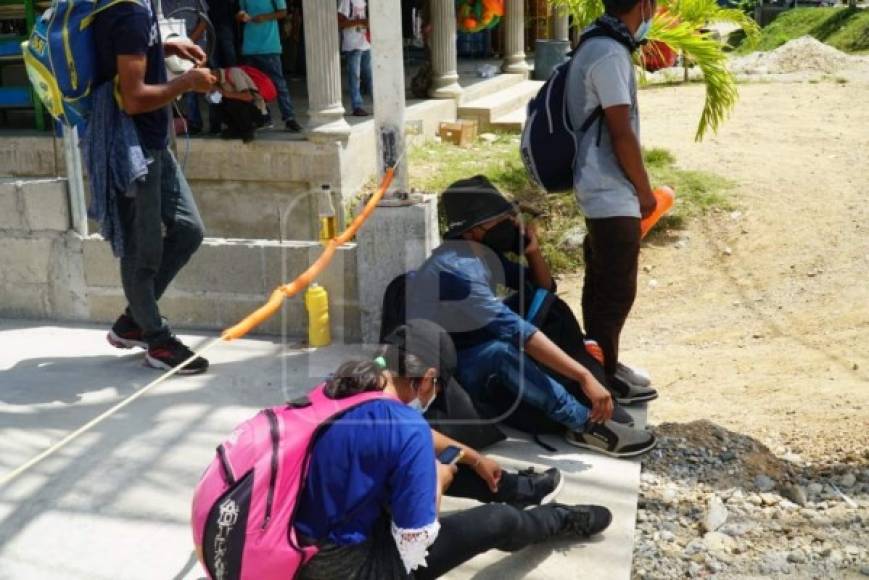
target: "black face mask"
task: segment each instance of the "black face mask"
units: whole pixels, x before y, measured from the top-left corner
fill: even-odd
[[[525,242],[519,229],[511,220],[507,219],[499,223],[487,231],[482,239],[482,243],[494,250],[502,253],[509,252],[513,252],[521,255],[523,253]]]

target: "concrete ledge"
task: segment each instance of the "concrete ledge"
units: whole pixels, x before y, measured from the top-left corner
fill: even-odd
[[[59,178],[21,180],[2,178],[0,182],[0,230],[36,232],[45,231],[65,232],[70,226],[70,215],[66,180]]]
[[[161,310],[177,328],[223,329],[237,322],[264,303],[275,288],[294,279],[319,257],[323,250],[319,243],[207,238],[172,284],[160,303]],[[112,254],[109,245],[97,235],[83,241],[83,269],[91,321],[113,322],[126,305],[120,282],[119,262]],[[356,250],[356,244],[346,244],[337,251],[330,266],[318,277],[318,283],[325,287],[329,295],[333,336],[354,339],[360,337]],[[307,318],[302,295],[287,300],[282,315],[273,318],[258,329],[258,333],[298,336],[307,335]]]

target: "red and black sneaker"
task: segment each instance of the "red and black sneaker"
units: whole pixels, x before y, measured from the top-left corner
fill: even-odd
[[[175,368],[195,355],[192,351],[173,335],[168,338],[149,347],[145,357],[145,365],[158,369],[169,370]],[[204,373],[210,364],[205,358],[197,356],[180,370],[178,374],[190,375]]]
[[[148,349],[148,345],[144,338],[144,334],[142,329],[130,316],[125,313],[120,316],[115,322],[107,335],[107,340],[113,347],[124,349],[129,349],[136,347],[144,349]]]

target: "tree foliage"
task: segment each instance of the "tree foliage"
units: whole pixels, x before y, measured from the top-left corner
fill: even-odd
[[[715,0],[659,0],[659,10],[654,19],[648,35],[649,40],[663,43],[682,54],[702,70],[706,91],[705,104],[698,123],[696,139],[701,141],[710,129],[714,133],[733,109],[738,99],[738,93],[735,79],[727,67],[727,57],[719,40],[703,28],[711,23],[724,22],[735,24],[745,31],[749,42],[753,42],[759,35],[759,28],[754,20],[740,10],[720,7]],[[550,0],[550,4],[567,7],[575,27],[585,28],[605,11],[601,0]]]

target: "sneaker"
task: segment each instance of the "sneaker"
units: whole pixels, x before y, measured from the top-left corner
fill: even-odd
[[[564,518],[559,535],[586,538],[603,532],[611,524],[612,516],[610,510],[602,506],[588,505],[577,505],[573,506],[563,505],[557,505],[558,509],[563,513]]]
[[[620,380],[617,376],[612,376],[608,381],[607,386],[616,402],[623,405],[628,405],[651,401],[658,398],[658,394],[656,390],[649,387],[643,387]]]
[[[148,345],[144,339],[142,330],[132,317],[126,314],[122,314],[114,323],[107,335],[107,340],[112,346],[122,349],[130,349],[136,347],[144,349],[148,349]]]
[[[352,116],[357,117],[366,117],[370,116],[370,113],[366,110],[360,107],[361,108],[357,108],[352,111]]]
[[[509,504],[519,509],[550,503],[556,498],[563,488],[564,481],[560,471],[556,468],[551,468],[540,473],[535,471],[535,467],[530,467],[517,473],[518,477],[516,498]]]
[[[628,427],[611,421],[600,424],[589,422],[585,430],[581,431],[569,431],[565,434],[565,438],[568,443],[577,447],[593,450],[609,456],[622,458],[638,456],[649,451],[656,446],[656,438],[652,433]]]
[[[145,359],[146,365],[157,369],[170,370],[182,364],[195,354],[174,336],[170,336],[167,340],[149,346]],[[204,373],[210,365],[205,358],[198,356],[177,373],[179,374],[189,375]]]
[[[616,369],[615,376],[623,382],[640,387],[647,388],[651,386],[651,379],[646,371],[637,368],[633,368],[619,362]]]
[[[290,119],[285,122],[285,130],[289,132],[295,133],[299,133],[303,132],[303,127],[294,119]]]

